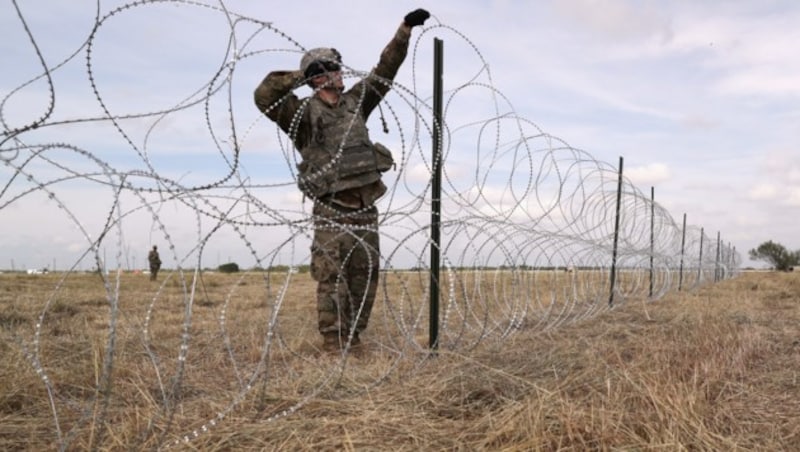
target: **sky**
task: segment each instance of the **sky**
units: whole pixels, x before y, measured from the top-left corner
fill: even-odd
[[[684,213],[689,223],[737,248],[744,266],[764,266],[748,259],[746,251],[769,239],[800,250],[796,224],[800,211],[800,63],[795,46],[800,40],[800,5],[793,1],[646,1],[620,0],[376,2],[358,0],[339,4],[313,0],[292,4],[248,1],[154,2],[122,9],[123,1],[73,2],[30,0],[0,5],[0,95],[2,119],[0,191],[0,269],[93,267],[85,251],[111,220],[124,225],[105,236],[100,255],[125,267],[143,268],[147,249],[158,243],[186,267],[196,258],[206,267],[229,261],[245,261],[253,248],[277,250],[270,258],[281,264],[303,256],[307,232],[295,229],[290,222],[309,210],[292,181],[293,160],[285,139],[252,105],[252,91],[269,70],[296,69],[304,48],[331,46],[341,51],[346,68],[368,72],[406,13],[421,6],[433,14],[423,28],[415,29],[408,57],[396,79],[397,86],[385,103],[390,132],[384,135],[375,114],[370,120],[371,132],[393,148],[413,151],[427,147],[424,127],[413,116],[430,100],[433,39],[443,39],[446,91],[471,83],[447,105],[448,122],[455,125],[484,120],[497,112],[511,111],[529,125],[613,168],[624,158],[624,175],[645,194],[654,186],[656,200],[679,224]],[[407,201],[422,192],[429,176],[421,156],[391,176],[394,196],[382,201],[381,210],[407,211],[415,227],[423,223]],[[469,192],[469,161],[476,161],[475,135],[455,136],[445,162],[454,186]],[[125,182],[140,188],[155,187],[153,174],[186,188],[221,183],[176,199],[144,189],[119,195],[119,173],[126,173]],[[8,132],[43,118],[47,125],[6,140]],[[243,223],[215,223],[229,208]],[[198,244],[204,244],[204,256],[185,259]],[[52,85],[41,76],[43,64],[50,68]],[[102,116],[123,117],[114,122],[90,119]],[[484,190],[489,193],[494,181],[488,178]],[[249,186],[246,197],[236,186]],[[303,240],[285,240],[294,233]]]

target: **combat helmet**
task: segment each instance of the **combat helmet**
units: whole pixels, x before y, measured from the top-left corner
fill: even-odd
[[[342,58],[340,53],[334,48],[315,48],[307,51],[303,56],[300,63],[300,68],[307,80],[314,76],[327,72],[333,72],[341,70],[341,66]]]

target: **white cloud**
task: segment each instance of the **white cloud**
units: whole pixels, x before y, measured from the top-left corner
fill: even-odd
[[[757,185],[749,190],[748,195],[749,199],[756,201],[771,200],[775,199],[778,193],[778,189],[775,185],[767,183]]]
[[[786,187],[785,194],[785,204],[789,206],[796,207],[800,207],[800,186],[796,186],[792,187]]]
[[[763,158],[762,168],[768,177],[785,182],[792,182],[800,180],[800,156],[797,152],[787,151],[772,151]]]
[[[768,219],[762,216],[754,215],[736,215],[735,220],[736,224],[747,228],[760,227],[768,225]]]
[[[669,167],[663,163],[653,163],[649,165],[634,167],[624,170],[625,176],[637,185],[644,186],[653,186],[671,179],[671,173]]]
[[[572,20],[580,27],[585,27],[588,32],[613,40],[638,40],[655,37],[661,40],[668,39],[672,34],[669,18],[665,13],[662,2],[652,1],[620,1],[598,0],[569,0],[555,2],[555,10],[559,13]]]
[[[796,43],[800,38],[800,30],[795,26],[800,18],[800,11],[794,8],[785,8],[777,14],[769,10],[771,5],[764,3],[745,3],[735,6],[715,6],[707,17],[686,18],[686,33],[681,33],[678,39],[680,46],[704,50],[705,57],[701,66],[720,71],[718,81],[711,88],[721,95],[775,95],[800,95],[800,62],[796,57]]]
[[[773,151],[762,157],[761,163],[758,167],[758,177],[763,181],[751,188],[748,193],[748,199],[759,201],[773,201],[779,205],[786,206],[800,206],[800,157],[789,151]]]
[[[410,181],[420,183],[424,183],[430,180],[431,174],[430,168],[423,163],[419,163],[411,166],[407,169],[407,177]]]
[[[751,68],[734,73],[721,80],[717,87],[718,91],[723,94],[746,95],[769,95],[780,96],[785,95],[800,96],[800,72],[795,73],[787,72],[785,68],[773,67],[765,67],[763,68]]]

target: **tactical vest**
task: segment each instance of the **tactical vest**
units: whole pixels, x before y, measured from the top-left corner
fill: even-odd
[[[307,108],[307,115],[310,125],[310,135],[304,147],[298,150],[303,160],[298,165],[298,186],[303,193],[314,199],[345,190],[368,185],[380,180],[381,173],[391,168],[394,163],[390,151],[381,145],[370,141],[367,127],[356,98],[344,94],[336,107],[331,107],[315,96],[310,99]]]

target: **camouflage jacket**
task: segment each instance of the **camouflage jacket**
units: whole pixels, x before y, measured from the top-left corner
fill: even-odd
[[[151,250],[148,254],[148,258],[149,264],[152,267],[159,267],[161,264],[160,256],[159,255],[155,250]]]
[[[381,53],[380,60],[370,74],[341,95],[338,104],[330,105],[315,95],[300,100],[292,91],[304,80],[302,74],[297,71],[271,71],[255,90],[254,99],[258,108],[290,136],[301,157],[298,167],[298,187],[308,196],[315,199],[326,198],[343,205],[356,208],[370,206],[387,190],[381,179],[381,172],[388,170],[392,163],[390,152],[382,146],[371,142],[366,125],[367,118],[384,97],[407,54],[411,29],[400,26],[392,39]]]

